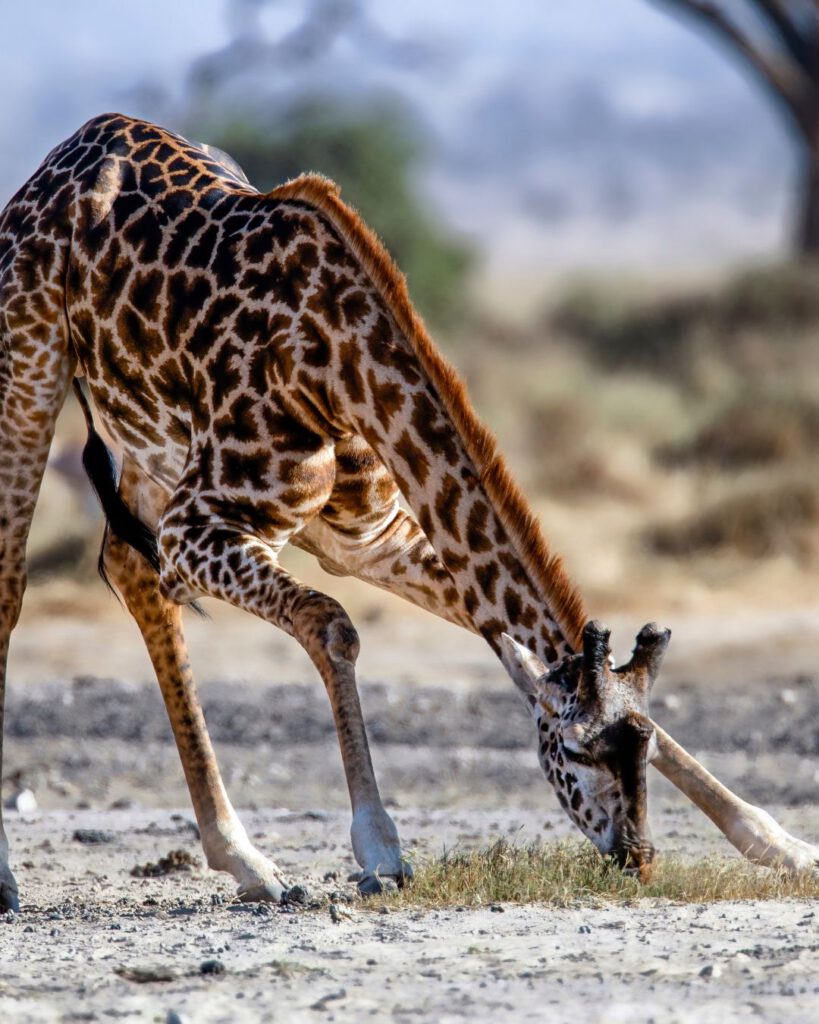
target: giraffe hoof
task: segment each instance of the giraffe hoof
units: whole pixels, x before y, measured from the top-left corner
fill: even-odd
[[[379,894],[387,892],[393,892],[397,891],[398,886],[395,878],[391,876],[382,876],[375,874],[371,874],[363,873],[358,882],[358,890],[361,896],[365,897]]]
[[[397,875],[390,875],[362,872],[358,880],[358,891],[363,896],[375,895],[386,892],[394,892],[401,888],[407,883],[412,881],[413,871],[409,863],[401,860],[401,869]]]
[[[274,882],[268,882],[250,886],[246,888],[240,888],[237,893],[238,900],[243,903],[262,902],[279,904],[283,902],[287,891],[284,885]]]
[[[0,882],[0,914],[12,913],[19,914],[19,904],[18,893],[15,882],[9,881]]]

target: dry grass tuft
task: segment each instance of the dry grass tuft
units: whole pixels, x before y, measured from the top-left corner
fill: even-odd
[[[544,903],[562,907],[579,902],[624,904],[649,897],[683,903],[704,903],[730,900],[819,899],[819,875],[795,875],[758,868],[742,860],[713,857],[690,863],[670,857],[658,857],[652,883],[645,885],[621,872],[612,862],[602,859],[591,846],[570,841],[553,844],[520,846],[502,839],[483,850],[446,852],[442,857],[418,865],[414,882],[397,893],[368,901],[369,906],[397,909],[423,908],[430,909],[460,906],[473,907],[498,903]]]

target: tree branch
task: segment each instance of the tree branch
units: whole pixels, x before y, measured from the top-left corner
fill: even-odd
[[[730,20],[718,5],[707,0],[651,0],[656,4],[672,7],[703,22],[718,35],[731,44],[752,68],[776,99],[784,104],[803,135],[812,133],[816,116],[816,94],[813,84],[804,73],[796,69],[793,64],[776,59],[773,55],[766,55]]]
[[[800,30],[793,18],[793,12],[783,0],[751,0],[771,24],[792,56],[811,79],[815,79],[819,63],[819,35],[816,23],[813,27],[813,31],[809,33],[804,28]],[[818,22],[815,16],[813,22]]]

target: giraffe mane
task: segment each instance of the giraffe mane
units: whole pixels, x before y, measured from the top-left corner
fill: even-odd
[[[270,199],[304,201],[314,206],[327,216],[349,246],[385,302],[398,326],[410,343],[422,367],[441,399],[479,475],[480,481],[510,538],[513,542],[532,582],[573,648],[578,651],[586,617],[581,596],[567,574],[561,557],[551,552],[541,530],[539,522],[511,473],[494,436],[475,413],[465,384],[431,339],[422,318],[412,305],[404,276],[375,232],[366,225],[356,211],[341,199],[339,185],[322,175],[309,172],[287,182],[267,194]]]

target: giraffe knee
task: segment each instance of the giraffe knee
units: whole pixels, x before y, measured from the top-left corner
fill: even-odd
[[[295,611],[293,618],[293,633],[309,653],[323,653],[329,656],[332,661],[341,661],[355,663],[360,649],[359,636],[348,615],[342,606],[331,597],[313,592],[303,604]]]

